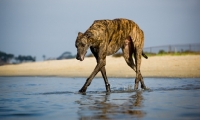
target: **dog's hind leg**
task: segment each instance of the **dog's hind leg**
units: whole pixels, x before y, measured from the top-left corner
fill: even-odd
[[[136,72],[136,76],[134,89],[138,89],[138,84],[140,80],[141,78],[142,80],[142,76],[139,69],[138,69],[140,66],[140,62],[139,64],[137,59],[139,59],[139,58],[138,56],[136,60],[135,58],[136,66],[134,63],[133,58],[132,56],[134,52],[134,56],[137,51],[135,51],[135,49],[133,45],[133,43],[130,37],[128,37],[124,42],[124,46],[122,48],[124,58],[127,64]],[[141,55],[140,56],[141,58]]]
[[[140,80],[141,83],[141,87],[142,89],[146,89],[146,87],[144,83],[142,75],[140,71],[141,61],[142,49],[140,47],[136,47],[134,55],[135,60],[136,64],[136,72],[135,87],[134,88],[135,90],[138,89],[138,84]]]
[[[139,82],[141,82],[141,88],[146,89],[146,87],[144,83],[142,75],[140,71],[141,60],[142,50],[141,50],[138,48],[134,48],[132,40],[129,38],[127,38],[124,42],[124,46],[122,48],[124,58],[126,62],[136,73],[135,85],[134,88],[135,90],[139,88],[138,87]],[[133,52],[134,54],[136,65],[134,64],[133,57],[132,58]]]
[[[131,37],[127,38],[124,42],[124,44],[122,48],[123,54],[123,56],[125,60],[129,67],[130,66],[136,73],[136,67],[134,63],[132,55],[134,51],[131,39],[129,38]]]
[[[124,46],[122,48],[124,58],[127,63],[136,73],[135,85],[134,88],[135,90],[138,89],[138,85],[140,81],[141,83],[141,88],[146,89],[146,87],[144,83],[142,75],[140,71],[141,59],[142,51],[143,50],[139,48],[141,47],[134,47],[134,43],[132,41],[130,37],[128,37],[124,42]],[[134,56],[136,65],[134,63],[133,58],[132,56],[134,52]]]

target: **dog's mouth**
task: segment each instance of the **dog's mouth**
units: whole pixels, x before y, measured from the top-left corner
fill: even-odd
[[[83,55],[78,55],[78,53],[76,59],[82,61],[84,60],[84,56],[85,56],[87,52]]]
[[[77,55],[76,59],[82,61],[84,60],[84,56],[79,56]]]
[[[79,60],[82,61],[84,60],[84,56],[82,55],[81,55]]]

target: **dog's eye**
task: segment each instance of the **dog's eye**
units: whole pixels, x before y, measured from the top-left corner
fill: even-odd
[[[85,44],[81,44],[80,43],[81,47],[85,47]]]

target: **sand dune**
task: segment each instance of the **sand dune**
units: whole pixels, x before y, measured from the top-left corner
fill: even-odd
[[[0,76],[54,76],[77,77],[87,77],[90,75],[94,68],[96,64],[96,62],[95,58],[91,57],[92,58],[85,58],[85,60],[81,62],[75,59],[61,60],[47,61],[31,63],[26,63],[15,65],[10,65],[0,66]],[[143,75],[143,77],[200,77],[200,56],[198,55],[189,55],[187,56],[161,56],[149,57],[149,59],[142,59],[141,71]],[[107,63],[106,68],[108,77],[135,77],[135,72],[129,67],[127,65],[123,57],[118,58],[114,58],[110,56],[108,57],[107,58]],[[97,75],[99,78],[101,75],[99,72]]]

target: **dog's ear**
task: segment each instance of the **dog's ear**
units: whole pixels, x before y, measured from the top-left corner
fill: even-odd
[[[90,38],[94,35],[90,32],[87,32],[86,35],[87,38]]]
[[[82,36],[83,34],[84,33],[78,32],[78,36]]]

